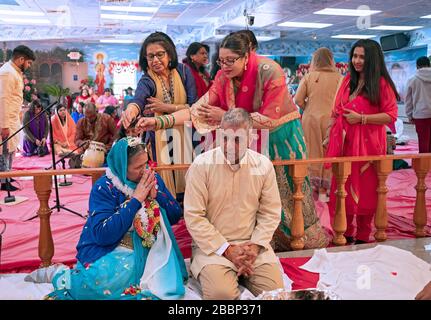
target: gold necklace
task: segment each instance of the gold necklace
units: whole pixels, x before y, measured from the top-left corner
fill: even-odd
[[[364,86],[364,80],[362,79],[360,79],[356,88],[354,92],[350,95],[349,100],[351,101],[359,95],[359,94],[362,90]]]

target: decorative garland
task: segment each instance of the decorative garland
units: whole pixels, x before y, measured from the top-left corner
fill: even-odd
[[[133,226],[139,237],[143,239],[142,245],[147,248],[151,248],[154,243],[156,239],[157,234],[161,227],[160,224],[160,208],[158,202],[154,199],[146,199],[141,209],[137,212],[133,221]],[[121,205],[123,206],[133,197],[134,190],[128,186],[124,185],[117,176],[115,176],[109,168],[106,171],[106,175],[112,182],[114,186],[127,196],[128,200]]]
[[[160,208],[157,202],[153,199],[146,199],[144,203],[144,210],[146,214],[139,214],[140,210],[139,210],[134,219],[133,224],[135,230],[142,239],[142,245],[150,249],[156,240],[157,233],[158,233],[161,227],[160,224]]]
[[[109,74],[112,75],[115,73],[133,73],[137,71],[139,67],[139,65],[137,61],[110,61],[109,64]]]

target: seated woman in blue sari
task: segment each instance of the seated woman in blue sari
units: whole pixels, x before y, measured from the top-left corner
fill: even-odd
[[[140,138],[127,137],[117,141],[112,148],[107,157],[108,168],[105,175],[96,182],[91,191],[89,203],[90,214],[82,232],[77,248],[77,264],[75,268],[60,271],[53,277],[53,285],[56,290],[48,295],[48,299],[180,299],[185,293],[184,282],[188,277],[183,258],[177,244],[171,228],[182,217],[182,211],[178,203],[169,192],[160,176],[149,169],[147,151]]]

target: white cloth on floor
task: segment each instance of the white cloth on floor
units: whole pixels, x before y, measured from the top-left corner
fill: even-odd
[[[48,294],[54,290],[51,282],[55,274],[59,271],[68,267],[62,264],[56,264],[49,267],[38,269],[29,274],[10,274],[0,275],[0,300],[38,300],[42,299]],[[197,280],[190,276],[186,286],[185,296],[180,300],[202,300],[202,293],[200,284]],[[240,300],[251,300],[255,298],[251,292],[242,286],[239,287],[241,293]],[[291,292],[292,281],[287,275],[283,273],[283,280],[285,289]],[[190,259],[185,259],[185,264],[190,275]]]
[[[412,300],[431,279],[431,271],[430,264],[420,259],[408,251],[385,245],[379,245],[373,248],[355,251],[329,253],[324,249],[316,250],[312,258],[300,268],[307,271],[321,274],[317,289],[330,290],[345,300]]]
[[[0,274],[0,300],[41,300],[46,295],[53,291],[53,285],[49,283],[38,283],[23,281],[27,274],[20,274],[16,273],[14,274]]]

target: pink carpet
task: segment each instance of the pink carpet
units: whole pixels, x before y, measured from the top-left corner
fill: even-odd
[[[39,221],[35,219],[31,221],[25,221],[34,216],[38,207],[38,201],[33,190],[33,182],[28,180],[19,180],[14,184],[20,186],[20,190],[13,194],[17,195],[29,197],[29,201],[11,207],[3,205],[0,217],[6,221],[7,226],[3,239],[0,272],[24,272],[37,268],[39,264],[38,247]],[[395,239],[412,238],[414,229],[413,216],[415,201],[415,192],[416,177],[413,170],[407,169],[392,172],[388,179],[388,199],[387,206],[389,214],[388,239]],[[51,217],[51,225],[55,246],[54,262],[61,262],[72,265],[75,261],[76,247],[85,220],[66,211],[62,210],[60,212],[54,211]],[[61,204],[84,215],[87,213],[89,192],[91,188],[91,177],[75,176],[72,179],[73,185],[59,188]],[[14,162],[14,169],[41,169],[51,166],[51,160],[50,155],[42,158],[34,157],[29,158],[17,157]],[[185,258],[191,257],[191,238],[187,231],[183,219],[173,228],[180,248]],[[316,201],[316,207],[323,226],[331,232],[327,205]],[[286,271],[293,280],[295,272],[305,272],[295,268],[306,262],[292,259],[282,260]],[[431,189],[426,192],[427,199],[428,221],[427,232],[431,236]],[[311,279],[297,284],[299,288],[304,288],[318,281],[312,275],[308,275]],[[399,151],[411,153],[417,149],[417,144],[409,144]],[[53,188],[50,205],[54,206],[55,193]],[[426,178],[427,185],[431,188],[431,173]],[[1,192],[0,197],[4,197],[5,193]]]

